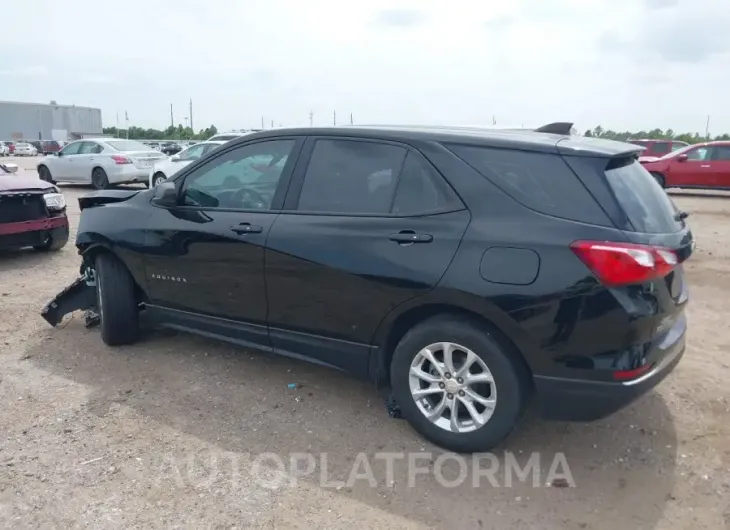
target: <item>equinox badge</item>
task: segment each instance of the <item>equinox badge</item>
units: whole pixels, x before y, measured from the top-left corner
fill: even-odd
[[[151,274],[152,278],[155,279],[159,280],[176,282],[181,283],[187,283],[187,282],[186,278],[182,277],[171,276],[165,275],[155,274]]]

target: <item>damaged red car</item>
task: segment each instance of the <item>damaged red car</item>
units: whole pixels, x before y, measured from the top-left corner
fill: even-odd
[[[21,169],[16,164],[0,164],[0,250],[31,247],[39,251],[51,251],[58,250],[65,246],[69,238],[69,225],[66,213],[66,204],[64,196],[58,187],[42,180],[32,174]]]

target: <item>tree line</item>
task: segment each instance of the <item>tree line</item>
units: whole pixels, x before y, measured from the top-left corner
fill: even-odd
[[[180,124],[176,127],[171,126],[163,130],[159,130],[151,128],[143,128],[134,126],[130,126],[128,130],[115,127],[103,127],[103,134],[121,138],[127,138],[138,140],[206,140],[219,132],[214,124],[204,129],[200,129],[197,133],[190,128]]]
[[[621,141],[626,141],[630,139],[676,140],[686,142],[691,144],[713,140],[730,140],[730,134],[727,133],[715,136],[705,136],[698,133],[677,133],[671,129],[663,130],[662,129],[644,130],[634,132],[628,131],[621,132],[603,128],[600,125],[586,131],[584,136],[603,138]]]

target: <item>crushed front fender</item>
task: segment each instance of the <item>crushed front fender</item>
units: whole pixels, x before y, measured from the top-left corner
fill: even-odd
[[[62,320],[65,315],[77,310],[88,310],[94,308],[96,304],[96,292],[94,286],[88,284],[85,277],[79,277],[77,280],[68,286],[55,297],[42,311],[41,315],[51,326],[55,326]]]

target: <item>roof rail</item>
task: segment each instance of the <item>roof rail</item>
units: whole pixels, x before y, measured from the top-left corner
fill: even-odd
[[[534,131],[538,132],[565,135],[571,135],[575,133],[574,124],[569,122],[555,122],[539,127]]]

